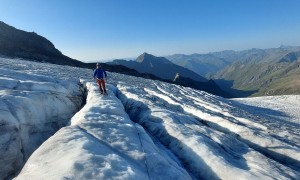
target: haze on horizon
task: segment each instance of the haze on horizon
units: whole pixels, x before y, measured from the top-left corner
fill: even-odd
[[[263,0],[242,1],[238,0],[222,1],[197,0],[183,1],[178,0],[166,1],[153,0],[149,1],[132,0],[122,1],[112,0],[108,1],[102,0],[96,1],[88,0],[84,1],[60,0],[47,1],[31,0],[24,1],[12,0],[1,0],[0,13],[0,20],[18,29],[36,33],[48,39],[64,54],[72,58],[86,62],[119,58],[136,57],[142,53],[147,52],[159,56],[182,53],[182,54],[203,53],[226,50],[240,50],[254,48],[271,48],[283,45],[300,45],[300,0],[275,0],[269,1]]]

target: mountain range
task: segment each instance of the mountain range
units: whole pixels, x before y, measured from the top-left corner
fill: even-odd
[[[229,95],[219,88],[217,84],[204,78],[196,73],[186,68],[177,65],[162,57],[156,57],[149,54],[145,53],[137,58],[137,66],[129,67],[117,63],[113,64],[102,63],[102,67],[107,71],[120,73],[154,80],[158,80],[174,84],[176,84],[194,88],[199,90],[203,90],[223,97],[230,97]],[[5,57],[26,59],[27,60],[41,62],[79,67],[93,69],[95,68],[95,63],[85,63],[68,57],[64,55],[47,39],[33,32],[28,32],[14,28],[0,21],[0,55]],[[176,73],[180,73],[180,77],[184,77],[186,81],[181,81],[182,78],[174,80]],[[150,67],[150,71],[146,70]]]
[[[300,48],[296,51],[285,48],[273,48],[275,49],[256,50],[258,58],[241,59],[241,60],[234,63],[218,72],[214,76],[214,78],[221,79],[230,80],[234,81],[233,87],[237,89],[246,90],[258,90],[254,95],[272,95],[295,94],[299,94],[300,90],[300,85],[299,81],[300,75]]]
[[[174,63],[180,65],[208,78],[212,78],[223,90],[237,97],[251,96],[272,95],[295,94],[300,94],[300,84],[298,80],[300,77],[300,70],[299,66],[300,60],[300,46],[280,46],[279,48],[261,49],[252,49],[241,51],[226,51],[204,54],[181,55],[179,54],[165,57]]]
[[[175,64],[163,57],[157,57],[148,53],[144,53],[137,57],[135,61],[129,60],[118,59],[107,63],[109,64],[118,65],[122,65],[132,69],[134,69],[141,73],[152,74],[160,78],[165,82],[169,82],[187,87],[191,87],[196,89],[201,90],[224,97],[232,97],[227,93],[220,88],[213,80],[209,80],[190,70],[181,66]]]
[[[234,60],[227,58],[230,57],[234,54],[234,51],[224,51],[222,52],[215,53],[201,54],[197,54],[197,53],[189,55],[181,54],[177,54],[166,56],[167,59],[176,64],[189,69],[205,77],[207,77],[208,74],[217,72],[218,71],[224,67],[232,63]]]
[[[112,64],[117,64],[125,66],[129,68],[134,69],[141,73],[148,73],[153,74],[163,79],[172,80],[174,79],[177,73],[178,73],[182,76],[201,82],[205,82],[208,80],[196,73],[184,67],[175,64],[163,57],[157,57],[147,53],[144,53],[137,57],[138,58],[134,61],[120,60],[115,60],[109,63]]]
[[[237,97],[290,94],[300,94],[300,85],[299,81],[300,75],[300,46],[280,46],[279,48],[261,49],[252,49],[241,51],[234,51],[230,50],[203,54],[194,54],[190,55],[178,54],[172,55],[165,57],[157,57],[147,53],[143,53],[134,61],[118,60],[108,63],[103,63],[103,67],[108,71],[121,73],[129,75],[167,82],[190,87],[209,92],[224,97]],[[0,55],[2,56],[25,59],[33,61],[44,62],[62,65],[66,65],[94,69],[96,63],[85,63],[68,57],[62,54],[50,41],[34,32],[28,32],[14,28],[0,21]],[[175,79],[176,75],[181,78]]]

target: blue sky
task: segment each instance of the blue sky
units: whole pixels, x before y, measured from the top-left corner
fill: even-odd
[[[168,55],[178,53],[188,54],[197,53],[203,53],[226,50],[240,50],[252,48],[266,48],[277,47],[281,45],[300,45],[300,0],[294,0],[48,0],[0,0],[0,20],[19,29],[31,32],[33,31],[47,38],[65,55],[83,61],[100,61],[117,58],[135,57],[145,52],[158,56]]]

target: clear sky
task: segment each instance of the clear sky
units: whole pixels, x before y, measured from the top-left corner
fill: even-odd
[[[0,0],[0,20],[19,29],[31,32],[33,31],[47,38],[65,55],[83,61],[102,61],[108,59],[132,57],[136,57],[144,52],[159,56],[181,53],[185,54],[202,53],[225,50],[240,50],[252,48],[265,48],[278,47],[282,45],[300,45],[300,0]]]

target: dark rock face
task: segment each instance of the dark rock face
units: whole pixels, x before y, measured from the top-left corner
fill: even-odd
[[[54,45],[47,39],[33,32],[28,32],[19,30],[0,21],[0,54],[6,56],[19,58],[28,59],[35,61],[42,62],[47,62],[55,64],[67,65],[76,66],[81,66],[82,62],[75,60],[63,55],[60,51],[56,49]]]

